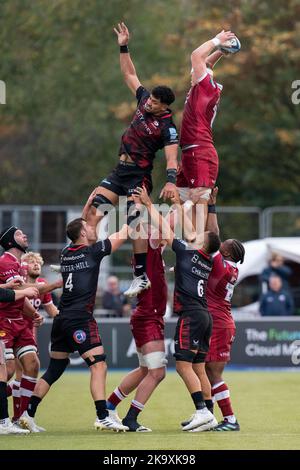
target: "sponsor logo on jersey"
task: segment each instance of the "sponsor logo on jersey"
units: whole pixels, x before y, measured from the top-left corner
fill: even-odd
[[[82,330],[78,330],[73,333],[73,338],[75,342],[79,344],[83,343],[86,339],[86,333]]]
[[[6,336],[6,332],[1,330],[0,333],[0,337],[2,337]]]
[[[176,128],[169,128],[170,140],[170,142],[177,142],[178,138],[178,136]]]

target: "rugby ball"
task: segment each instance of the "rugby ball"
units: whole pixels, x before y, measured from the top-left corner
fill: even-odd
[[[238,52],[241,48],[241,44],[238,38],[236,37],[234,37],[219,47],[222,52],[234,54]]]

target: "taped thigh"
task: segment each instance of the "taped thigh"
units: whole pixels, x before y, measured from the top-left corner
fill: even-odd
[[[156,351],[154,352],[148,353],[144,355],[143,356],[144,362],[146,363],[146,367],[149,369],[155,369],[163,367],[166,367],[168,361],[167,361],[165,352],[161,351]]]
[[[33,345],[29,345],[21,347],[16,350],[16,356],[19,360],[20,359],[27,354],[32,353],[37,353],[37,347]]]

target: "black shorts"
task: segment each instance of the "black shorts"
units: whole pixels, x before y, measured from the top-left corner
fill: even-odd
[[[60,314],[54,318],[51,334],[51,351],[71,353],[75,351],[78,351],[80,355],[98,346],[102,345],[101,339],[99,334],[97,322],[93,317],[89,318],[81,318],[74,320],[75,319],[63,318]]]
[[[175,342],[175,355],[182,350],[190,350],[207,353],[209,349],[210,338],[212,333],[212,318],[208,311],[203,309],[204,310],[194,310],[181,312],[177,323],[174,340]]]
[[[136,187],[141,187],[144,185],[146,188],[149,195],[152,191],[152,182],[151,173],[138,166],[134,163],[128,162],[124,162],[120,161],[116,168],[110,173],[108,177],[101,181],[100,186],[105,188],[120,196],[131,196]]]

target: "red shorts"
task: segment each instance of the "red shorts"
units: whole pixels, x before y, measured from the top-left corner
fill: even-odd
[[[215,186],[218,174],[219,161],[217,151],[212,145],[211,147],[200,147],[192,148],[182,152],[182,166],[181,170],[177,176],[177,180],[176,185],[179,187],[198,188],[199,187],[212,188]]]
[[[15,350],[22,348],[26,346],[33,346],[37,347],[37,345],[33,335],[32,329],[28,327],[28,324],[22,319],[17,320],[0,317],[0,339],[4,342],[6,350],[8,349]]]
[[[235,338],[236,330],[234,326],[230,328],[213,328],[210,344],[209,350],[206,356],[205,362],[230,362],[230,353],[232,344]]]
[[[164,340],[164,319],[160,316],[152,316],[136,315],[134,312],[130,320],[130,324],[132,332],[137,348],[141,348],[145,344],[152,341],[159,340]]]

